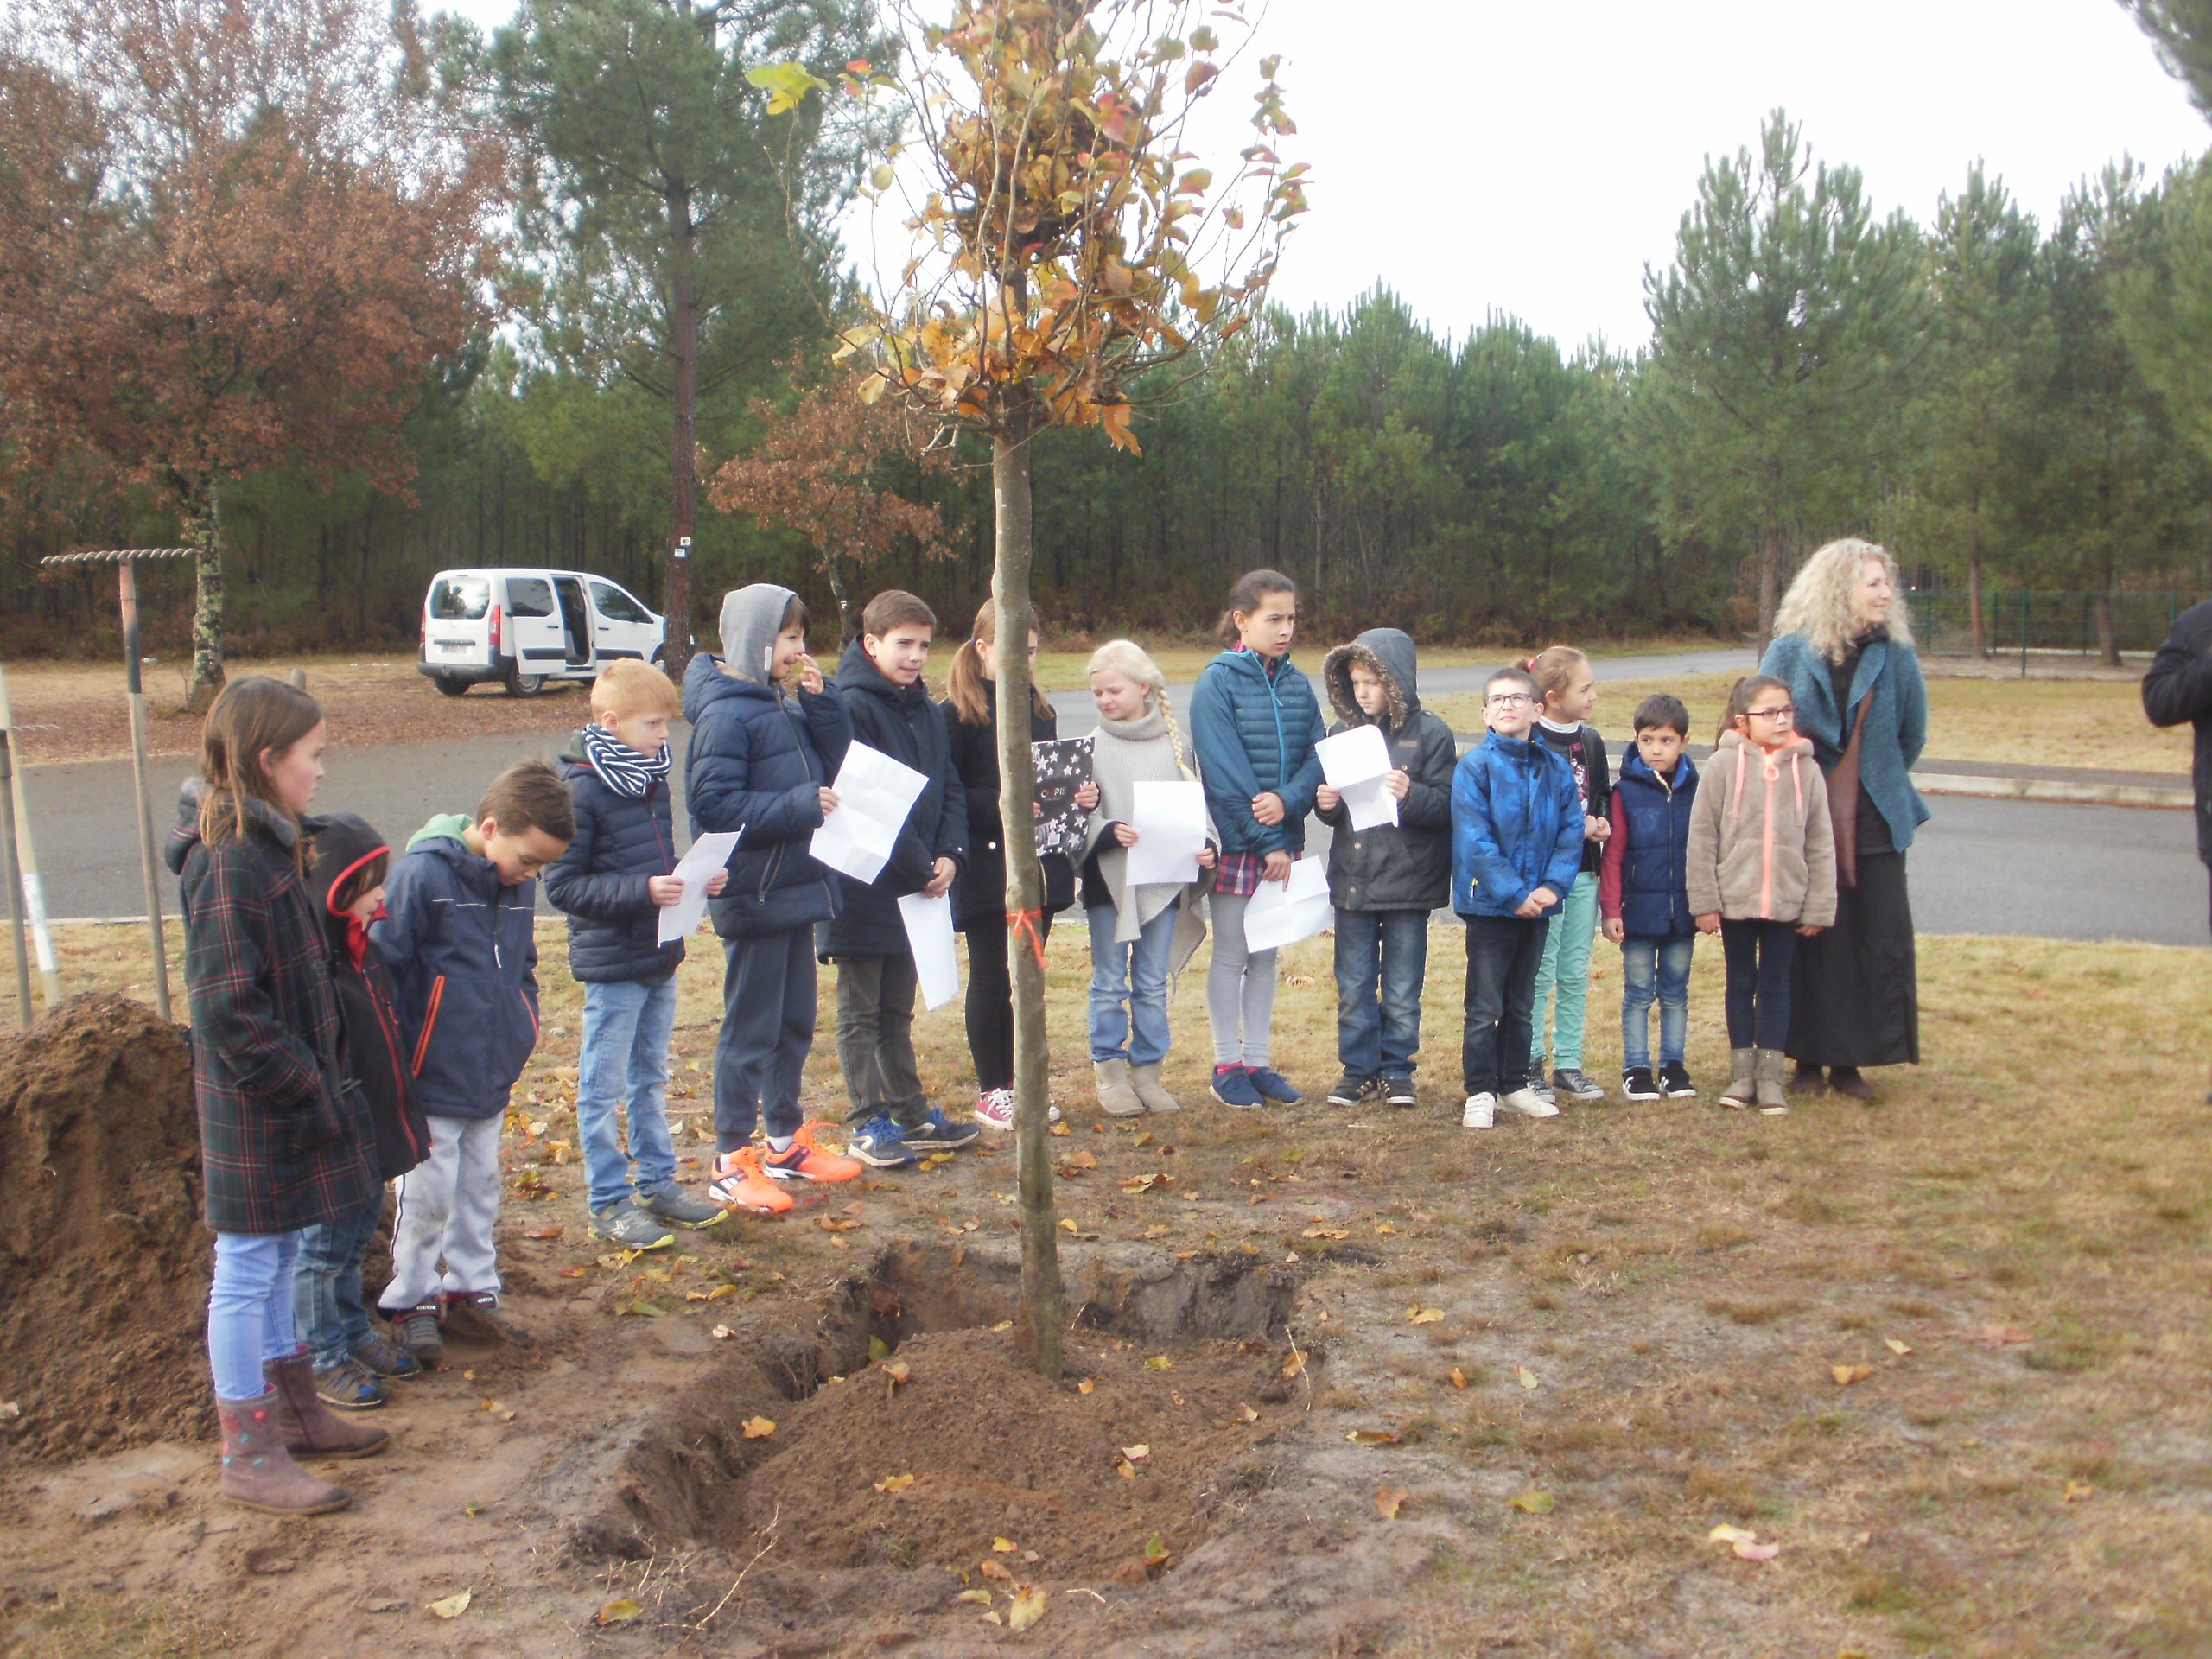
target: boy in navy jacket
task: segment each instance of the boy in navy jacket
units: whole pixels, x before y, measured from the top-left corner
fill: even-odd
[[[1697,929],[1687,891],[1687,853],[1690,817],[1698,785],[1698,772],[1684,751],[1688,728],[1688,709],[1677,697],[1659,693],[1640,702],[1634,715],[1635,746],[1624,757],[1610,804],[1612,835],[1605,843],[1599,878],[1599,903],[1605,937],[1623,948],[1624,1085],[1627,1099],[1694,1098],[1696,1092],[1686,1069],[1688,991]],[[1656,997],[1661,1007],[1661,1065],[1655,1078],[1649,1055],[1649,1010]]]
[[[717,1039],[714,1073],[716,1157],[710,1195],[721,1205],[777,1215],[794,1206],[780,1181],[847,1181],[861,1173],[859,1163],[817,1147],[798,1102],[802,1074],[814,1038],[817,990],[813,928],[837,912],[836,876],[810,854],[810,837],[838,804],[831,784],[851,739],[846,709],[805,649],[808,610],[793,591],[762,582],[726,594],[720,615],[722,659],[696,652],[685,677],[684,708],[693,727],[687,761],[687,803],[695,834],[741,832],[710,912],[725,953],[724,1015]],[[765,1118],[766,1148],[753,1145],[754,1130]]]
[[[1552,914],[1580,872],[1586,823],[1572,767],[1557,752],[1529,738],[1538,703],[1535,681],[1523,671],[1508,668],[1492,675],[1484,688],[1484,711],[1490,734],[1459,761],[1452,784],[1453,907],[1466,923],[1468,965],[1464,1005],[1463,1066],[1466,1092],[1462,1127],[1489,1129],[1499,1104],[1534,1119],[1555,1116],[1558,1109],[1529,1087],[1527,1058],[1530,1046],[1535,984]]]
[[[563,853],[575,829],[571,796],[557,773],[542,760],[512,763],[493,779],[473,815],[439,815],[413,836],[386,880],[385,916],[371,928],[371,938],[392,971],[403,1039],[432,1136],[429,1159],[400,1179],[392,1250],[394,1275],[379,1300],[404,1348],[422,1361],[442,1352],[441,1322],[451,1319],[456,1335],[527,1343],[527,1337],[497,1312],[500,1288],[493,1234],[499,1202],[499,1135],[510,1092],[536,1044],[538,1028],[534,913],[537,874]]]
[[[591,691],[592,723],[578,732],[557,765],[575,807],[575,832],[566,850],[544,873],[547,898],[569,918],[569,970],[585,991],[577,1097],[578,1137],[584,1160],[590,1236],[632,1249],[663,1249],[674,1242],[671,1224],[698,1229],[721,1221],[724,1210],[687,1195],[678,1185],[665,1108],[669,1048],[677,1011],[676,969],[685,957],[683,940],[659,941],[659,911],[681,900],[669,786],[668,722],[682,706],[675,685],[657,667],[632,659],[614,661],[596,678]],[[627,1156],[616,1128],[616,1109],[627,1099]],[[710,894],[720,891],[727,874],[717,871],[707,885]]]
[[[908,812],[887,863],[871,883],[841,874],[842,911],[824,929],[823,954],[839,966],[837,1045],[855,1128],[847,1149],[874,1168],[901,1167],[918,1162],[918,1154],[966,1147],[981,1135],[977,1124],[955,1124],[926,1099],[915,1059],[911,1031],[918,981],[898,901],[905,894],[944,895],[968,852],[965,798],[944,721],[921,680],[937,620],[927,604],[910,593],[893,589],[875,596],[863,612],[861,637],[848,645],[837,671],[837,690],[851,719],[853,737],[923,774],[927,782]]]

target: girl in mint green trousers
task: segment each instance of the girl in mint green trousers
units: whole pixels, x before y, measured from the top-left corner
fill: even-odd
[[[1605,841],[1611,833],[1609,760],[1603,739],[1586,721],[1597,703],[1597,684],[1586,655],[1571,646],[1549,647],[1523,664],[1540,687],[1543,706],[1532,735],[1568,760],[1580,794],[1587,835],[1580,873],[1549,925],[1535,987],[1529,1079],[1541,1093],[1587,1102],[1605,1099],[1605,1091],[1583,1071],[1583,1047],[1590,963],[1598,921],[1598,874]],[[1551,1015],[1551,1077],[1546,1083],[1547,1012]]]

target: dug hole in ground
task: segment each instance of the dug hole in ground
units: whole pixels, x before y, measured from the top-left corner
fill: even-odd
[[[1587,1107],[1475,1135],[1457,1128],[1457,930],[1433,937],[1421,1107],[1321,1107],[1335,1040],[1325,938],[1286,951],[1276,1049],[1315,1104],[1262,1117],[1205,1102],[1202,986],[1187,975],[1175,994],[1177,1117],[1104,1122],[1090,1101],[1080,1032],[1087,953],[1064,934],[1049,952],[1056,1093],[1071,1120],[1053,1147],[1069,1291],[1068,1376],[1047,1384],[1014,1351],[1014,1154],[987,1146],[925,1170],[814,1189],[781,1221],[737,1220],[635,1257],[588,1240],[573,1114],[577,989],[548,969],[545,1040],[511,1113],[500,1243],[512,1314],[539,1339],[528,1350],[452,1345],[436,1374],[397,1389],[385,1457],[326,1469],[355,1494],[352,1510],[302,1523],[220,1505],[201,1345],[207,1255],[185,1046],[134,1001],[83,997],[0,1054],[0,1654],[974,1655],[1821,1654],[2185,1654],[2212,1650],[2203,1217],[2212,1211],[2200,1065],[2174,1038],[2205,1028],[2212,979],[2202,953],[2007,941],[1923,941],[1926,1065],[1889,1075],[1881,1107],[1804,1100],[1783,1119],[1718,1111],[1718,952],[1700,952],[1691,1035],[1700,1103]],[[704,1175],[717,963],[698,951],[683,971],[671,1112],[688,1182]],[[968,1075],[957,1006],[918,1023],[925,1079],[948,1102]],[[1618,1075],[1618,957],[1600,949],[1591,999],[1592,1072]],[[833,1117],[841,1096],[826,1042],[807,1073],[809,1109]],[[2078,1067],[2087,1031],[2101,1060],[2096,1090],[2053,1087]]]

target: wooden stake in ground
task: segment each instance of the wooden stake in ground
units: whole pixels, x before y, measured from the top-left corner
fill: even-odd
[[[1045,1376],[1061,1372],[1063,1319],[1046,1137],[1047,1077],[1039,920],[1041,886],[1033,836],[1033,771],[1028,729],[1032,436],[1046,426],[1100,426],[1116,447],[1135,454],[1133,399],[1173,390],[1175,363],[1240,331],[1259,309],[1286,232],[1305,207],[1302,165],[1284,166],[1272,145],[1291,125],[1270,57],[1260,60],[1252,137],[1222,190],[1185,144],[1193,112],[1249,40],[1225,46],[1209,18],[1231,16],[1189,0],[956,0],[944,23],[917,0],[892,0],[888,17],[901,35],[895,73],[855,60],[841,83],[847,95],[893,105],[891,130],[912,136],[871,172],[873,198],[897,207],[918,235],[914,257],[888,291],[866,296],[864,318],[844,332],[839,357],[861,369],[863,400],[891,397],[939,423],[983,435],[992,444],[996,543],[993,582],[999,632],[998,743],[1014,957],[1016,1123],[1024,1250],[1018,1328],[1025,1351]],[[772,97],[772,115],[834,89],[795,62],[747,72]]]
[[[47,913],[30,816],[29,793],[24,775],[17,771],[13,777],[13,805],[11,822],[19,871],[11,886],[10,912],[19,910],[29,924],[46,1007],[49,1012],[60,1002],[63,992],[57,957]],[[15,730],[4,669],[0,669],[0,728],[12,740]]]
[[[0,727],[0,878],[3,878],[10,898],[10,933],[18,997],[18,1024],[28,1031],[33,1020],[31,980],[25,933],[24,906],[17,858],[15,827],[13,776],[10,732]]]

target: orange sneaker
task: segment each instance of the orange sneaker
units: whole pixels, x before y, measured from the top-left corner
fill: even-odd
[[[762,1170],[760,1148],[749,1146],[716,1158],[708,1191],[711,1200],[727,1209],[741,1209],[768,1214],[780,1214],[794,1207],[794,1199],[779,1189]]]
[[[854,1180],[866,1167],[860,1160],[818,1147],[815,1137],[818,1123],[808,1120],[797,1131],[789,1147],[780,1154],[770,1149],[760,1154],[765,1174],[773,1180],[801,1179],[829,1183]]]

